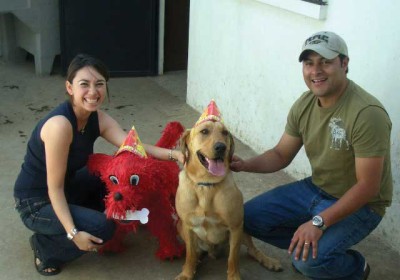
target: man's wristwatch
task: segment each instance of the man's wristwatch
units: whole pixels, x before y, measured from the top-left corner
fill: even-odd
[[[67,238],[70,240],[72,240],[78,232],[77,228],[73,227],[75,228],[72,228],[70,232],[67,233]]]
[[[318,215],[317,215],[312,218],[312,224],[323,231],[325,231],[327,228],[327,226],[325,225],[322,217]]]

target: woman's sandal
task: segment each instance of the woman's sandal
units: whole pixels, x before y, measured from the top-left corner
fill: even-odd
[[[34,264],[36,269],[38,273],[44,276],[50,276],[58,274],[61,272],[61,269],[57,267],[46,267],[46,265],[40,260],[39,256],[39,252],[36,248],[33,241],[33,237],[32,235],[29,239],[30,245],[34,253]],[[38,265],[37,260],[41,261]]]

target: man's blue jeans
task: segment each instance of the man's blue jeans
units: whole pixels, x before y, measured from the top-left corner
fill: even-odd
[[[294,233],[300,225],[310,220],[313,216],[318,214],[335,203],[337,199],[324,192],[312,183],[311,178],[305,179],[275,188],[248,201],[244,206],[244,231],[254,237],[282,249],[288,249]],[[356,212],[328,228],[323,234],[318,243],[318,255],[316,259],[311,258],[312,249],[305,263],[301,259],[296,261],[292,253],[292,262],[296,269],[306,276],[312,279],[330,279],[353,280],[362,279],[365,263],[364,257],[358,252],[349,248],[361,241],[373,231],[383,218],[366,205]]]
[[[66,232],[55,213],[49,199],[45,197],[33,197],[35,198],[20,199],[16,198],[16,208],[25,226],[34,232],[33,241],[40,254],[41,261],[48,267],[58,267],[67,262],[75,259],[87,252],[82,251],[76,246],[74,242],[67,239]],[[84,168],[72,178],[69,181],[65,188],[69,208],[75,225],[78,230],[87,232],[101,239],[105,242],[111,239],[114,233],[115,225],[112,220],[108,220],[103,212],[104,206],[102,199],[104,185],[96,178],[89,175]]]

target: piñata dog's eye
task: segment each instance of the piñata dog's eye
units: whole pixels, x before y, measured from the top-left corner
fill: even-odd
[[[116,176],[112,175],[109,177],[109,178],[112,183],[116,185],[119,184],[118,178]]]
[[[134,186],[137,186],[139,183],[139,176],[137,175],[131,175],[130,180],[130,184]]]

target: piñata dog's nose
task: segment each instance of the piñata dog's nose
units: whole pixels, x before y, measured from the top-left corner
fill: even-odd
[[[118,192],[113,195],[115,196],[113,196],[115,201],[119,201],[123,199],[123,197],[121,193]]]

